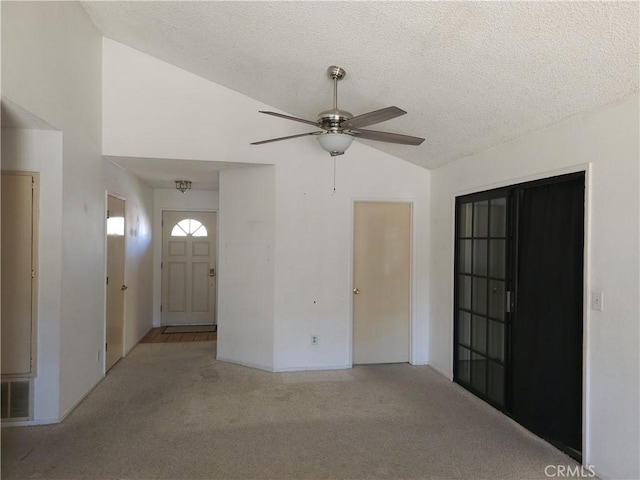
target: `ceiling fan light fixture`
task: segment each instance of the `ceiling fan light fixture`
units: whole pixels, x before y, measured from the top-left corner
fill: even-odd
[[[338,132],[327,132],[316,136],[322,148],[333,156],[342,155],[349,147],[353,140],[353,136]]]

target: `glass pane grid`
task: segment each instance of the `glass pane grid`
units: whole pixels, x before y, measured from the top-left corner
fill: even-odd
[[[456,307],[456,335],[457,349],[456,370],[457,380],[467,385],[480,396],[500,406],[504,405],[504,368],[505,289],[506,261],[506,197],[461,204],[458,213],[457,259],[458,299]]]

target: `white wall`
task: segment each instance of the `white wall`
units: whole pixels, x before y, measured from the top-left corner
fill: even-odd
[[[220,174],[219,254],[218,315],[218,359],[269,370],[273,370],[275,236],[275,195],[274,168],[270,166],[224,170]]]
[[[162,255],[162,210],[183,211],[218,211],[219,207],[218,191],[198,190],[193,190],[183,193],[175,189],[154,189],[153,193],[154,197],[153,232],[153,302],[152,306],[153,318],[153,325],[158,328],[161,324],[161,314],[160,310],[161,300],[161,289],[162,273],[161,269]]]
[[[427,268],[428,194],[429,172],[376,150],[356,140],[345,155],[338,158],[337,194],[332,194],[333,162],[312,137],[252,147],[249,142],[274,136],[276,131],[292,134],[309,130],[293,122],[280,122],[257,112],[273,108],[105,38],[104,43],[104,155],[158,158],[176,158],[275,165],[275,246],[274,325],[273,338],[262,341],[275,343],[274,358],[269,363],[276,370],[333,368],[350,365],[351,347],[351,212],[353,199],[406,200],[414,202],[413,327],[412,362],[426,363],[428,342],[427,303]],[[253,203],[244,204],[244,213],[231,203],[227,203],[237,215],[229,216],[222,198],[232,187],[223,183],[232,181],[244,185],[243,173],[220,172],[220,218],[226,218],[218,233],[223,238],[225,228],[242,230],[242,223],[253,214]],[[219,310],[218,321],[220,325],[219,352],[225,354],[224,343],[232,339],[224,330],[224,312]],[[221,269],[218,287],[220,309],[224,304],[225,292],[232,291]],[[310,350],[310,333],[320,335],[320,344]],[[261,328],[261,319],[254,318],[245,329]],[[249,351],[248,345],[233,343],[233,351]],[[251,199],[251,192],[238,191],[231,194]],[[254,185],[260,192],[269,187]],[[241,342],[250,338],[235,337]]]
[[[234,162],[271,163],[264,160],[265,150],[249,143],[272,136],[274,124],[256,109],[268,107],[247,97],[109,39],[104,37],[104,56],[103,153],[110,156],[183,159]],[[281,125],[285,132],[299,133],[309,129],[292,121],[292,125]]]
[[[104,323],[104,187],[102,179],[101,138],[101,37],[80,4],[69,2],[2,2],[2,95],[62,132],[62,222],[61,301],[60,368],[59,377],[60,393],[59,415],[63,416],[103,377]],[[41,214],[48,215],[48,204]]]
[[[347,153],[336,159],[336,193],[333,192],[333,160],[313,143],[297,150],[303,155],[278,161],[276,171],[276,284],[274,369],[278,371],[304,369],[343,368],[351,366],[352,334],[352,284],[353,204],[355,200],[404,201],[413,203],[412,330],[411,363],[424,365],[427,361],[427,250],[428,212],[427,201],[429,172],[412,164],[396,159],[354,141]],[[318,335],[318,345],[311,346],[311,335]]]
[[[125,199],[125,283],[128,287],[125,294],[124,345],[125,354],[130,351],[152,326],[153,272],[152,224],[153,218],[153,192],[152,188],[143,183],[136,177],[110,161],[104,159],[105,181],[107,193]]]
[[[556,125],[432,171],[431,188],[431,252],[430,275],[432,279],[431,306],[430,363],[448,376],[452,376],[454,197],[458,195],[549,176],[591,165],[587,190],[587,291],[604,291],[604,312],[587,310],[585,343],[586,347],[586,423],[587,427],[585,461],[595,466],[598,473],[605,478],[640,478],[638,454],[640,450],[640,331],[638,293],[640,289],[639,189],[640,175],[638,95],[633,95],[623,101],[587,115],[573,117]],[[586,294],[585,307],[590,302]]]
[[[34,381],[34,417],[42,422],[52,422],[58,420],[60,393],[58,381],[60,372],[61,297],[62,227],[62,133],[54,130],[42,130],[2,128],[2,170],[9,170],[39,172],[40,176],[39,229],[39,266],[37,274],[38,294],[38,311],[37,336],[38,340],[36,374]]]

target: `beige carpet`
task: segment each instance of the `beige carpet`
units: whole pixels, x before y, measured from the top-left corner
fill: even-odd
[[[61,425],[2,429],[2,479],[36,478],[61,479],[312,479],[389,479],[544,479],[546,465],[575,465],[574,461],[429,368],[405,364],[356,367],[352,370],[272,374],[213,360],[215,343],[142,344],[116,365],[100,384]]]

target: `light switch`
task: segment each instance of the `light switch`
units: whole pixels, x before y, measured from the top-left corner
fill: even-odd
[[[592,292],[591,295],[591,309],[597,311],[603,311],[603,293],[601,292]]]

